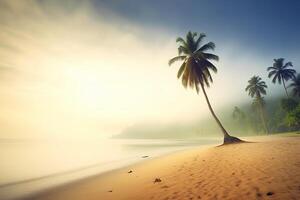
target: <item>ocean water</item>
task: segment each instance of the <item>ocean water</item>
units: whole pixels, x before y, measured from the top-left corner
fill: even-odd
[[[215,139],[179,140],[138,140],[116,139],[104,139],[95,141],[62,141],[18,140],[0,140],[0,200],[19,199],[23,198],[53,187],[108,171],[165,154],[198,146],[206,146],[220,143],[220,141]],[[146,158],[142,157],[149,156]]]

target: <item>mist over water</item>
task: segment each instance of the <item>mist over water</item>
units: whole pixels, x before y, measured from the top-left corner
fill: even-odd
[[[187,140],[189,139],[174,140],[146,140],[140,139],[136,140],[130,139],[104,139],[96,141],[87,140],[81,141],[65,141],[43,140],[0,140],[0,194],[1,198],[8,199],[17,197],[30,195],[43,190],[62,184],[118,168],[140,161],[168,153],[197,146],[205,146],[221,142],[216,139]],[[144,156],[150,156],[147,158],[141,158]]]

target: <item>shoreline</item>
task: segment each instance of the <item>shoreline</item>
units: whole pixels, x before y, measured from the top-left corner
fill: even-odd
[[[172,153],[161,157],[154,158],[100,175],[92,177],[46,191],[26,199],[47,200],[61,200],[102,199],[106,200],[113,199],[215,199],[236,199],[239,197],[249,199],[262,199],[271,197],[274,199],[296,199],[300,197],[300,162],[300,157],[297,152],[300,152],[300,137],[265,136],[261,138],[253,140],[253,143],[244,143],[225,146],[202,148],[194,148]]]
[[[250,143],[235,144],[226,146],[203,148],[194,148],[172,153],[164,156],[150,159],[122,168],[91,177],[69,184],[49,190],[26,199],[46,200],[75,199],[73,200],[90,199],[117,199],[218,199],[235,199],[239,196],[249,199],[266,198],[270,196],[274,199],[296,199],[300,197],[300,162],[300,156],[296,154],[300,151],[300,137],[266,137],[267,139],[262,138]],[[138,187],[138,191],[134,190]]]
[[[84,182],[87,182],[93,179],[102,179],[115,174],[115,173],[119,173],[128,172],[128,169],[134,168],[146,164],[150,163],[154,161],[166,158],[170,156],[174,156],[183,153],[195,150],[204,150],[208,148],[217,147],[216,144],[208,144],[204,145],[200,145],[199,147],[192,146],[194,147],[189,147],[185,149],[180,149],[173,151],[164,153],[160,155],[153,156],[148,156],[145,158],[141,157],[141,159],[127,165],[118,167],[107,171],[105,171],[85,177],[77,179],[76,180],[61,184],[45,189],[41,191],[35,192],[34,194],[28,195],[24,197],[13,199],[11,200],[18,200],[20,199],[25,200],[29,200],[37,198],[40,196],[54,192],[58,189],[62,189],[67,187],[71,187],[75,186]]]
[[[181,152],[196,148],[206,148],[215,145],[214,143],[210,144],[201,144],[197,147],[193,146],[186,146],[188,147],[168,151],[157,154],[147,154],[147,158],[143,158],[143,156],[134,159],[109,163],[101,164],[102,165],[95,164],[90,166],[84,167],[70,171],[61,172],[41,177],[34,178],[32,179],[19,181],[3,185],[0,188],[1,194],[2,192],[1,198],[8,200],[26,199],[30,199],[35,196],[63,187],[72,185],[77,183],[83,181],[96,177],[104,176],[107,174],[113,173],[116,171],[121,170],[128,167],[138,165],[149,161]],[[88,174],[82,176],[81,173]],[[50,185],[46,184],[50,181]],[[113,167],[109,169],[108,167]],[[34,188],[37,186],[39,188]]]
[[[192,151],[206,150],[208,148],[212,148],[217,147],[219,146],[209,145],[203,145],[205,146],[195,147],[191,147],[187,149],[184,149],[176,150],[172,152],[165,153],[165,154],[153,157],[150,156],[146,158],[141,158],[142,160],[137,161],[134,163],[124,166],[107,171],[101,172],[99,174],[95,174],[87,177],[63,184],[46,189],[40,192],[38,192],[32,195],[29,195],[24,198],[19,198],[26,200],[37,199],[41,198],[38,196],[43,196],[62,189],[76,186],[86,182],[88,182],[94,179],[104,179],[108,177],[113,176],[117,173],[129,173],[127,172],[131,170],[130,169],[139,167],[153,162],[154,161],[159,161],[159,160],[167,158],[171,156],[176,156],[179,154]]]

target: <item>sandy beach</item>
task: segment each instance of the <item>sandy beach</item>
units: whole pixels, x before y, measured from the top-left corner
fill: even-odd
[[[180,200],[211,199],[278,199],[282,200],[287,199],[300,199],[300,137],[267,137],[263,138],[257,138],[251,143],[236,144],[216,147],[212,147],[205,149],[196,149],[179,152],[159,158],[152,159],[148,158],[145,162],[128,167],[63,186],[40,194],[29,199],[44,200],[138,200],[153,200],[157,199],[162,200],[178,199]]]

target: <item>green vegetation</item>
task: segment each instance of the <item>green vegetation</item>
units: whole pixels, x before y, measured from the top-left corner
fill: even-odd
[[[254,110],[247,112],[250,113],[246,116],[251,127],[257,132],[261,131],[261,126],[258,125],[261,124],[264,129],[265,133],[273,132],[273,133],[285,131],[290,131],[299,130],[300,126],[300,105],[299,101],[300,93],[300,75],[295,76],[296,70],[290,68],[293,67],[291,62],[284,63],[284,58],[280,58],[278,59],[274,59],[273,67],[268,67],[266,71],[269,71],[268,77],[272,78],[272,82],[274,83],[278,82],[279,84],[283,83],[284,88],[287,98],[281,98],[275,99],[276,103],[272,102],[265,102],[261,94],[266,95],[267,86],[263,80],[262,82],[260,76],[253,76],[248,82],[249,84],[246,88],[246,90],[250,96],[255,98],[252,104],[252,109]],[[290,98],[287,89],[286,84],[290,79],[293,82],[287,87],[292,88],[293,94],[293,98]],[[260,112],[261,123],[258,122],[255,114],[255,108],[259,108]],[[266,107],[269,107],[268,112],[266,112]]]
[[[177,74],[178,79],[181,78],[183,86],[186,88],[189,87],[193,89],[195,88],[198,94],[201,88],[206,100],[208,106],[211,113],[218,125],[222,131],[224,136],[224,143],[241,142],[238,138],[230,136],[223,126],[212,108],[204,87],[210,87],[210,85],[213,81],[211,74],[211,71],[215,73],[217,72],[217,68],[209,61],[218,61],[219,57],[215,54],[207,53],[208,50],[214,50],[215,46],[214,42],[209,42],[200,47],[200,45],[206,36],[206,35],[202,33],[198,34],[199,33],[189,31],[186,36],[185,40],[179,36],[176,41],[179,45],[178,50],[179,55],[169,60],[169,66],[176,61],[184,61],[181,65]]]
[[[294,127],[298,130],[300,127],[300,105],[298,102],[298,106],[295,109],[288,112],[286,116],[285,121],[288,126],[293,128]]]
[[[291,98],[274,97],[274,98],[265,101],[263,100],[265,116],[266,116],[266,123],[268,127],[269,132],[272,133],[295,131],[300,129],[300,124],[299,126],[300,118],[299,119],[300,112],[300,108],[299,110],[300,104],[299,99]],[[243,104],[239,108],[245,115],[244,123],[243,125],[239,122],[235,120],[237,122],[229,127],[235,127],[239,126],[241,131],[246,131],[250,132],[254,134],[261,134],[261,132],[265,132],[263,121],[261,119],[261,115],[258,111],[256,105],[250,105]]]
[[[289,88],[292,88],[294,98],[295,97],[300,97],[300,74],[298,74],[294,79],[293,77],[292,82],[289,86]]]

